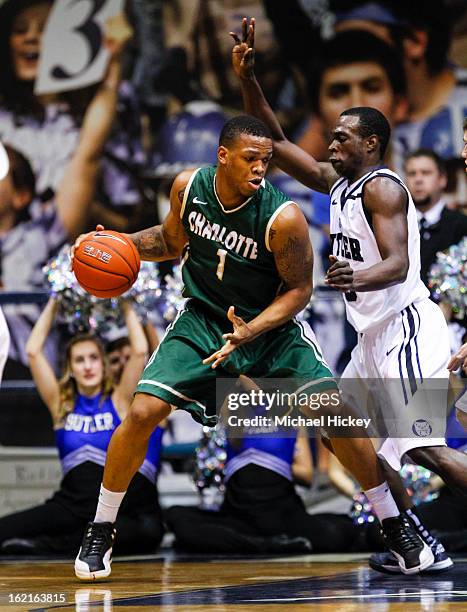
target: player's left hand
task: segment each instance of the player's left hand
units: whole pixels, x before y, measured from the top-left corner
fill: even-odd
[[[353,281],[353,271],[348,262],[344,261],[338,261],[334,255],[330,255],[329,257],[331,264],[330,268],[327,271],[326,276],[324,281],[327,286],[334,288],[340,291],[345,292],[354,290]]]
[[[214,369],[222,362],[239,346],[253,339],[254,335],[250,326],[240,317],[235,315],[234,306],[231,306],[228,311],[227,316],[233,325],[233,333],[224,334],[223,337],[226,341],[223,347],[207,358],[203,360],[203,364],[207,364],[212,363],[212,369]]]
[[[111,58],[118,59],[121,55],[126,45],[133,35],[133,30],[124,13],[121,13],[113,17],[108,18],[104,26],[104,46],[108,49]]]
[[[448,364],[447,369],[452,372],[456,371],[461,366],[464,370],[467,369],[467,343],[463,344],[457,352],[457,353],[452,356]]]

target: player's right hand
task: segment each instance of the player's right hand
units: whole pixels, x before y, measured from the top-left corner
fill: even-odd
[[[232,50],[232,62],[233,68],[237,76],[242,79],[246,79],[252,77],[254,73],[254,45],[255,19],[251,17],[249,25],[247,18],[242,18],[242,40],[235,32],[230,32],[235,44]]]
[[[101,231],[105,229],[103,225],[100,224],[96,225],[96,230],[83,234],[79,235],[72,246],[70,252],[70,265],[72,269],[74,256],[75,251],[83,240],[85,240],[93,236],[97,231]]]

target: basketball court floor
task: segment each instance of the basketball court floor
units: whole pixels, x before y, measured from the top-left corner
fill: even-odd
[[[220,557],[176,554],[172,551],[158,555],[118,559],[114,560],[112,576],[105,582],[82,583],[75,580],[71,561],[48,561],[0,560],[0,612],[60,610],[82,612],[98,610],[130,609],[136,611],[160,610],[164,612],[201,611],[258,611],[295,610],[359,612],[366,610],[373,612],[412,611],[467,611],[467,556],[457,556],[455,568],[445,573],[412,577],[382,575],[368,568],[365,555],[317,555],[286,557]]]

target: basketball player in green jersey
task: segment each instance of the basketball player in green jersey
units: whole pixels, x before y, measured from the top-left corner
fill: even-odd
[[[184,294],[189,299],[172,324],[144,370],[127,417],[115,431],[108,449],[104,477],[95,518],[88,526],[75,563],[75,574],[84,581],[109,576],[115,518],[129,483],[143,461],[151,431],[171,412],[171,405],[189,411],[196,420],[209,425],[216,423],[215,382],[217,376],[240,376],[301,379],[310,393],[337,392],[337,387],[310,328],[294,319],[309,301],[312,289],[313,254],[306,221],[298,206],[264,179],[273,150],[271,136],[265,125],[253,117],[241,116],[228,121],[221,132],[217,166],[181,173],[176,178],[171,189],[169,214],[161,225],[130,235],[143,260],[162,261],[182,257]],[[375,504],[384,516],[396,517],[399,513],[387,486],[383,484],[374,450],[368,438],[340,438],[333,439],[336,455],[355,476],[365,490],[376,491]],[[419,540],[401,520],[398,537],[412,543],[411,553],[403,559],[408,572],[418,571],[421,545]]]

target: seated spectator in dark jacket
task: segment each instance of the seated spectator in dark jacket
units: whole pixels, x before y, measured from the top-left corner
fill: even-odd
[[[447,182],[445,163],[436,153],[429,149],[419,149],[406,156],[405,166],[406,182],[416,206],[420,230],[421,258],[421,278],[427,284],[427,278],[431,265],[435,262],[437,252],[442,251],[459,242],[467,233],[467,216],[449,209],[446,205],[443,195]]]

